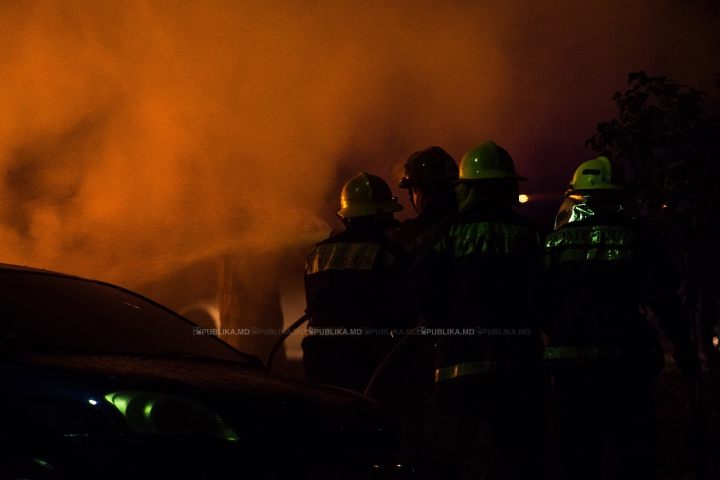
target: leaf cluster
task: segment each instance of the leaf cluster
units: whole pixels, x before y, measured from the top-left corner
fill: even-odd
[[[613,98],[619,110],[618,118],[598,124],[596,134],[586,142],[586,146],[609,157],[619,168],[625,184],[635,195],[640,209],[669,243],[680,249],[691,248],[701,237],[708,238],[718,234],[720,199],[720,119],[706,114],[704,103],[708,97],[706,93],[663,76],[651,77],[642,71],[629,74],[629,89],[623,93],[617,92]]]

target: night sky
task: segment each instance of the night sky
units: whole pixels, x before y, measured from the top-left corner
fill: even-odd
[[[418,1],[409,2],[293,1],[234,2],[130,1],[111,4],[50,0],[1,2],[0,7],[0,238],[3,262],[35,266],[105,280],[132,288],[200,258],[249,248],[269,255],[310,245],[341,225],[333,216],[342,183],[362,169],[384,177],[406,204],[404,192],[396,188],[398,168],[412,152],[439,144],[459,161],[466,149],[491,139],[509,150],[520,173],[530,179],[525,194],[561,195],[577,164],[597,155],[583,147],[598,123],[616,115],[611,95],[626,88],[628,73],[644,69],[649,75],[665,75],[717,95],[712,76],[720,71],[720,10],[716,1],[680,0],[581,2],[547,1],[530,2]]]

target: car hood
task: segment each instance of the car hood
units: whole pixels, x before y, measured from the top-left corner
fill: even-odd
[[[313,404],[331,407],[366,408],[375,409],[375,402],[367,397],[347,390],[288,379],[271,373],[263,368],[237,363],[191,358],[170,358],[154,356],[87,355],[26,354],[16,358],[15,362],[21,363],[30,368],[46,369],[64,377],[78,379],[74,381],[87,385],[91,384],[111,390],[132,389],[138,388],[175,393],[190,393],[196,395],[203,392],[231,402],[242,398],[266,401],[274,400],[283,403]]]
[[[369,398],[351,391],[286,379],[270,373],[262,368],[235,363],[187,358],[142,357],[110,355],[75,355],[25,354],[0,363],[0,375],[7,385],[12,385],[16,396],[37,399],[71,398],[78,404],[85,404],[89,401],[105,402],[104,395],[124,391],[141,391],[180,395],[197,400],[208,406],[239,434],[241,444],[297,457],[309,456],[320,447],[329,452],[355,452],[360,455],[396,451],[399,444],[399,429],[395,418]]]

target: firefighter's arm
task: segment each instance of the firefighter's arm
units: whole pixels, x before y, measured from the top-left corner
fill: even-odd
[[[425,244],[415,263],[408,270],[407,279],[411,303],[416,312],[423,318],[424,325],[430,327],[438,327],[444,320],[451,307],[453,299],[451,284],[451,266],[443,252],[434,248],[438,240],[437,236]]]

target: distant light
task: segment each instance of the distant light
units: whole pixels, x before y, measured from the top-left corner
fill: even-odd
[[[713,336],[712,342],[715,347],[718,347],[718,345],[720,342],[719,338],[716,335],[714,338]]]
[[[91,405],[96,405],[97,403],[97,401],[93,399],[90,399],[89,402]]]
[[[521,203],[525,203],[529,201],[529,199],[528,195],[522,194],[520,195],[519,196],[519,202]]]

